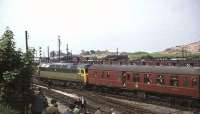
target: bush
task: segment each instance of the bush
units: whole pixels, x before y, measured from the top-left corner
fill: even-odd
[[[31,100],[31,94],[33,93],[31,89],[31,79],[33,72],[32,64],[33,58],[33,54],[30,52],[24,53],[15,50],[15,43],[13,37],[14,36],[12,31],[10,30],[6,30],[2,36],[0,40],[0,98],[2,101],[18,111],[23,113],[26,108],[29,104]]]
[[[10,106],[6,105],[0,104],[0,114],[21,114],[21,113],[11,108]],[[27,112],[25,113],[23,114],[30,114]]]

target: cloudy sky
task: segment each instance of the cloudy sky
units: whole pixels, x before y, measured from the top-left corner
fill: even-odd
[[[115,51],[117,47],[121,51],[150,51],[148,52],[160,51],[169,47],[194,42],[200,40],[200,0],[0,0],[0,34],[2,35],[8,25],[15,35],[15,40],[17,44],[17,48],[25,49],[24,32],[27,29],[29,33],[29,46],[37,48],[42,45],[44,52],[49,45],[51,50],[57,50],[57,38],[60,34],[62,43],[62,49],[65,50],[67,42],[69,44],[69,48],[75,53],[80,53],[80,49],[89,50],[94,49]]]

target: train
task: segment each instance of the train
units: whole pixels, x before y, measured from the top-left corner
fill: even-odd
[[[178,99],[197,105],[199,108],[200,98],[200,67],[189,67],[167,66],[156,66],[134,65],[116,65],[96,64],[90,65],[92,64],[84,64],[82,65],[76,65],[76,73],[71,74],[66,72],[62,72],[62,77],[57,71],[54,75],[44,74],[43,70],[39,72],[43,72],[36,76],[37,78],[41,80],[45,83],[51,82],[51,84],[67,86],[93,87],[98,88],[109,88],[108,91],[115,91],[115,93],[124,91],[128,91],[138,95],[140,97],[144,98],[149,95],[166,96],[174,99]],[[54,72],[49,71],[52,73]]]

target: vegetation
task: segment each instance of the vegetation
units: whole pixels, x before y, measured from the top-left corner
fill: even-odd
[[[20,112],[13,109],[9,106],[7,105],[0,104],[0,113],[3,114],[22,114]],[[27,112],[27,114],[28,114],[28,113]]]
[[[32,64],[33,58],[33,54],[29,51],[25,54],[20,51],[16,51],[15,48],[15,44],[13,36],[14,36],[13,32],[10,30],[6,30],[0,39],[0,96],[1,104],[7,104],[3,106],[5,106],[9,105],[10,106],[14,109],[20,111],[18,112],[24,113],[25,110],[28,106],[31,100],[31,98],[32,90],[30,89],[31,85],[30,86],[31,79],[30,81],[33,71]]]
[[[200,53],[187,53],[187,55],[185,54],[184,56],[181,52],[177,53],[179,52],[171,54],[172,53],[153,52],[154,53],[143,52],[137,52],[133,53],[128,53],[129,59],[132,60],[145,59],[160,58],[181,58],[183,57],[187,59],[200,59]]]
[[[136,52],[134,53],[128,53],[128,56],[130,60],[135,60],[143,58],[147,58],[149,56],[150,58],[150,53],[146,52]]]

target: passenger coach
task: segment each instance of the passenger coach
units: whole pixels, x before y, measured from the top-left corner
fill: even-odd
[[[110,65],[93,65],[89,67],[88,72],[88,78],[87,83],[91,85],[99,86],[112,87],[130,90],[138,90],[142,91],[146,94],[147,93],[159,93],[168,95],[183,96],[192,98],[199,99],[200,93],[200,69],[198,68],[185,67],[167,66],[146,66],[132,65],[128,66]]]

